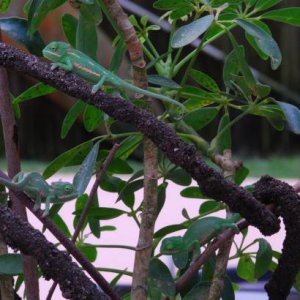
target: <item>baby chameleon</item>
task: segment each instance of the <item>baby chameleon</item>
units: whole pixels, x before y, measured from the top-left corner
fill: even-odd
[[[59,67],[67,71],[72,71],[87,81],[93,83],[92,89],[92,93],[96,93],[106,81],[107,81],[118,87],[124,88],[131,91],[148,96],[179,106],[184,114],[186,110],[183,104],[167,96],[146,90],[129,83],[111,72],[107,70],[85,54],[73,48],[68,43],[55,41],[48,44],[43,50],[43,56],[54,62],[53,63],[51,69]]]
[[[14,191],[22,191],[35,202],[33,209],[35,211],[39,209],[42,202],[45,203],[45,210],[43,214],[43,217],[48,215],[50,207],[50,203],[56,204],[60,204],[77,198],[77,192],[72,184],[68,182],[59,181],[57,182],[52,182],[50,186],[40,174],[36,172],[32,172],[25,176],[23,172],[20,172],[13,177],[12,181],[0,178],[0,184],[4,185],[8,188]]]
[[[194,222],[191,226],[185,233],[182,237],[178,236],[172,237],[167,238],[163,240],[160,250],[161,253],[167,255],[173,255],[173,260],[178,262],[177,267],[179,265],[183,268],[185,267],[188,261],[189,255],[193,250],[198,251],[201,246],[208,242],[219,234],[223,230],[227,228],[231,228],[238,234],[239,230],[235,222],[240,219],[240,214],[235,214],[229,219],[224,219],[217,217],[212,216],[210,217],[202,218]]]

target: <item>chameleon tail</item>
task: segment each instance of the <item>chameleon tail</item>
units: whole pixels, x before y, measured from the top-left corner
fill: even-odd
[[[5,185],[6,187],[15,191],[19,191],[23,189],[22,188],[18,183],[14,183],[10,181],[0,177],[0,185]]]
[[[122,85],[126,90],[126,88],[135,92],[151,97],[156,99],[160,99],[161,101],[166,102],[171,104],[176,105],[181,108],[181,114],[179,118],[176,118],[176,120],[181,120],[185,113],[186,113],[186,109],[184,105],[181,103],[167,96],[160,94],[155,93],[148,90],[143,89],[136,86],[127,82],[124,80],[122,80]]]

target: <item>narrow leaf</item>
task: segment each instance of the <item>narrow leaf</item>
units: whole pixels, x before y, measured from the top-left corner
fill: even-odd
[[[62,28],[67,39],[71,46],[74,48],[76,47],[76,33],[78,24],[78,20],[72,15],[68,14],[64,14],[61,21],[62,23]]]
[[[195,81],[203,87],[212,92],[219,92],[220,90],[217,84],[214,79],[213,79],[208,75],[207,74],[197,70],[192,69],[189,74]]]
[[[184,189],[180,192],[180,195],[183,197],[189,198],[193,198],[206,199],[206,196],[200,191],[199,187],[195,187],[197,186],[193,187],[188,187]]]
[[[283,0],[258,0],[256,4],[255,9],[259,11],[268,9],[269,8],[274,6],[282,1]]]
[[[11,3],[11,0],[1,0],[0,3],[0,13],[4,13],[8,11],[6,10],[8,10]]]
[[[207,30],[213,22],[214,18],[212,15],[208,15],[194,21],[191,23],[183,26],[176,30],[172,38],[171,45],[174,48],[180,48],[191,43]]]
[[[94,106],[90,105],[86,105],[85,108],[83,116],[83,120],[85,129],[89,132],[91,132],[95,130],[104,119],[104,113],[100,110],[98,109]]]
[[[84,192],[87,187],[90,180],[93,174],[94,169],[96,162],[98,152],[99,148],[99,142],[97,142],[93,147],[89,153],[84,160],[79,170],[75,175],[73,180],[73,184],[76,189],[78,193],[78,196],[81,196]]]
[[[116,218],[124,214],[127,214],[127,212],[122,210],[108,207],[100,207],[96,208],[91,208],[88,214],[89,218],[91,216],[97,219],[103,220],[107,220]],[[75,212],[76,215],[81,215],[79,214],[83,211],[81,210]]]
[[[271,11],[267,12],[266,13],[262,15],[262,17],[268,19],[285,23],[291,25],[296,26],[300,26],[300,7],[286,7],[288,8],[284,8]]]

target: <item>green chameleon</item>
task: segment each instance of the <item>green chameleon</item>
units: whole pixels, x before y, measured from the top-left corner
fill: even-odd
[[[52,182],[50,186],[40,174],[36,172],[32,172],[25,176],[23,172],[19,172],[19,173],[15,175],[11,181],[1,178],[0,179],[0,184],[2,184],[14,191],[22,191],[29,197],[35,201],[34,208],[33,206],[34,211],[38,210],[41,206],[41,202],[45,202],[45,210],[42,217],[48,215],[50,207],[50,203],[56,204],[60,204],[77,198],[77,192],[72,184],[68,182],[59,181],[57,182]]]
[[[185,267],[188,261],[190,252],[199,251],[200,247],[202,246],[218,235],[223,230],[227,228],[232,228],[237,234],[239,230],[235,222],[240,219],[240,214],[233,214],[230,219],[224,219],[217,217],[212,216],[210,217],[202,218],[194,222],[191,226],[185,233],[182,237],[178,236],[170,237],[163,240],[160,249],[160,253],[166,255],[173,255],[173,259],[177,267],[181,268]]]
[[[167,96],[149,91],[138,87],[123,80],[97,63],[92,59],[83,53],[73,48],[68,43],[55,41],[48,44],[43,50],[43,56],[54,62],[53,63],[51,69],[59,67],[65,70],[74,72],[87,81],[93,83],[92,93],[96,93],[106,81],[107,81],[118,87],[124,88],[134,92],[146,95],[179,106],[184,114],[186,110],[183,104]]]

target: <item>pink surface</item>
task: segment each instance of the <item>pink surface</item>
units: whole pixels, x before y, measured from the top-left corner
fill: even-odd
[[[190,217],[198,215],[199,207],[204,200],[184,198],[180,196],[180,192],[184,187],[176,185],[169,181],[166,202],[163,210],[159,216],[156,225],[156,230],[167,225],[181,222],[185,220],[181,214],[182,208],[186,209]],[[89,237],[86,241],[95,244],[120,244],[136,246],[138,235],[138,229],[136,223],[130,218],[126,216],[107,221],[101,221],[101,226],[106,225],[112,225],[118,228],[116,231],[104,232],[99,240],[93,237]],[[132,271],[133,266],[134,252],[129,250],[119,249],[108,249],[98,248],[98,254],[96,262],[93,264],[97,267],[101,267],[114,268],[123,270],[127,268],[127,271]],[[115,204],[116,194],[98,191],[100,205],[104,207],[110,207],[119,208],[129,212],[129,210],[121,201]],[[72,202],[65,204],[61,212],[71,232],[74,231],[72,223],[73,217],[70,213],[74,211],[74,200]],[[267,238],[274,250],[280,251],[284,237],[284,229],[282,228],[279,233]],[[52,283],[46,281],[41,278],[41,300],[45,298]],[[251,241],[262,236],[257,229],[251,227],[246,240],[246,244]],[[59,176],[54,176],[48,181],[53,181],[60,179],[71,181],[72,177],[69,175],[63,175]],[[32,225],[39,229],[42,227],[39,221],[31,214],[29,217]],[[119,282],[121,284],[131,284],[131,278],[127,276],[123,276]],[[101,272],[108,281],[114,278],[116,273]],[[58,288],[53,299],[58,300],[63,299]],[[170,257],[165,256],[164,261],[175,271],[172,265]],[[47,231],[46,235],[49,240],[55,243],[57,242],[53,236]],[[136,201],[139,202],[142,200],[142,191],[136,193]],[[237,261],[230,261],[228,266],[232,267],[236,265]],[[249,184],[255,181],[255,179],[249,179],[245,184]],[[237,244],[241,239],[241,233],[236,238]],[[289,179],[289,183],[293,184],[295,182]],[[257,249],[255,246],[251,249]],[[179,235],[177,233],[172,235]]]

